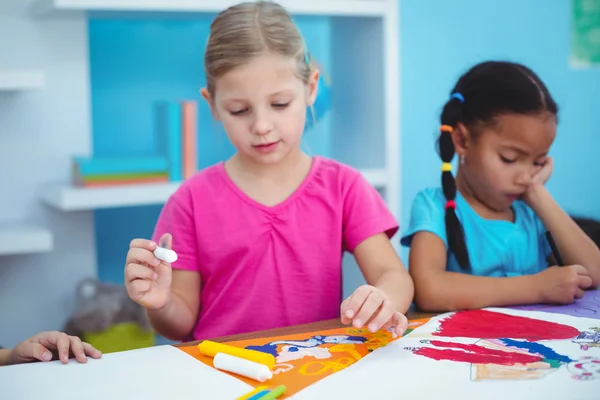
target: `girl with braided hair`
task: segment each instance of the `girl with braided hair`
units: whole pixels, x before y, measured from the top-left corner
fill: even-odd
[[[600,249],[560,207],[544,185],[552,173],[553,163],[548,153],[556,135],[558,107],[544,84],[534,72],[522,65],[508,62],[488,61],[474,66],[459,79],[442,111],[439,144],[439,151],[442,162],[442,188],[428,188],[418,193],[412,206],[410,223],[400,242],[410,248],[409,268],[415,284],[415,301],[424,310],[440,311],[537,303],[569,303],[583,296],[585,289],[598,286],[600,279]],[[566,265],[557,267],[545,235],[547,230],[551,231]],[[456,153],[459,161],[455,178],[452,172],[452,161]]]

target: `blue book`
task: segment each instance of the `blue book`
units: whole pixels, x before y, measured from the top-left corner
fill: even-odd
[[[157,153],[166,158],[169,163],[168,171],[170,181],[183,181],[183,145],[182,122],[182,109],[180,103],[170,102],[160,102],[155,105]]]
[[[122,157],[73,157],[74,166],[78,174],[82,176],[97,175],[131,174],[154,173],[167,171],[169,167],[169,163],[168,159],[162,156],[138,157]]]

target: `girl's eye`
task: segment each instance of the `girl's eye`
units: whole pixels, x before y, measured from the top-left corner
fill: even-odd
[[[230,111],[230,114],[234,116],[238,116],[244,114],[249,109],[242,109],[240,110]]]
[[[290,104],[288,103],[275,103],[271,105],[277,109],[284,109]]]
[[[500,157],[502,161],[503,162],[508,164],[513,163],[517,160],[516,159],[512,159],[505,157],[501,155],[500,156]]]

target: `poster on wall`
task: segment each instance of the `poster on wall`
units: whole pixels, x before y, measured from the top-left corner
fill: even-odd
[[[581,68],[600,67],[600,0],[572,0],[571,19],[571,51],[570,62],[572,67],[577,68]]]

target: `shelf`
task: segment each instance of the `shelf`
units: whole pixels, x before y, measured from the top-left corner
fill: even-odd
[[[239,3],[239,0],[38,0],[33,5],[32,11],[36,15],[63,14],[87,12],[118,13],[145,12],[192,13],[217,13],[230,6]],[[386,2],[395,0],[279,0],[280,4],[293,14],[309,15],[383,17],[386,12]]]
[[[29,90],[42,88],[45,84],[45,77],[43,72],[39,71],[15,70],[4,70],[0,69],[0,91],[12,91]]]
[[[42,187],[39,194],[43,201],[49,205],[63,211],[73,211],[88,210],[120,207],[162,204],[176,191],[181,183],[175,182],[173,183],[149,184],[143,184],[97,188],[87,188],[75,187],[64,184],[51,184]]]
[[[49,230],[29,225],[17,224],[0,224],[0,256],[5,255],[10,255],[49,252],[53,249],[53,235]]]
[[[39,195],[46,204],[62,211],[77,211],[110,208],[162,204],[176,191],[180,184],[178,181],[172,183],[144,184],[98,188],[83,188],[70,186],[66,184],[49,184],[40,188]],[[386,170],[372,169],[361,171],[363,175],[374,187],[381,189],[389,183]]]

